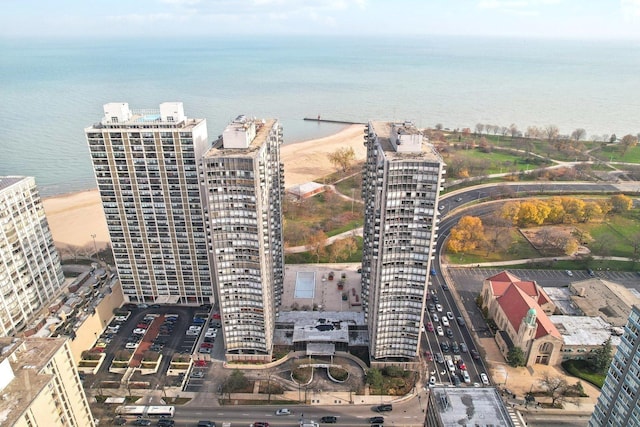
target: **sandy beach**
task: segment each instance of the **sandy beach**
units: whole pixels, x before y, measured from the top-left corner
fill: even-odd
[[[109,237],[100,199],[97,189],[51,197],[42,199],[47,218],[56,245],[59,249],[69,246],[93,248],[93,234],[98,248],[103,248],[109,243]],[[285,167],[285,187],[287,188],[308,182],[333,172],[335,169],[326,156],[340,147],[352,147],[359,162],[366,158],[366,149],[363,143],[363,125],[351,125],[336,134],[323,138],[287,145],[281,147],[281,159]]]

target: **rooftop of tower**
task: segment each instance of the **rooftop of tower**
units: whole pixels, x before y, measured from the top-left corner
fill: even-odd
[[[87,129],[113,129],[134,128],[139,129],[182,128],[193,126],[205,120],[188,118],[185,114],[182,102],[167,102],[161,103],[158,109],[131,109],[128,103],[112,102],[103,105],[104,115],[100,122],[95,124]]]
[[[47,383],[52,379],[52,375],[39,373],[63,344],[66,339],[62,338],[34,338],[20,339],[7,337],[0,339],[0,367],[8,362],[14,377],[11,379],[4,377],[2,382],[6,382],[6,386],[0,390],[3,399],[0,399],[0,425],[13,425],[16,421],[40,393]],[[4,375],[9,374],[6,370],[2,369]]]
[[[418,159],[425,161],[443,162],[442,158],[433,146],[416,126],[411,122],[393,122],[369,121],[369,138],[375,137],[382,150],[383,150],[386,158],[391,161],[397,160],[399,161],[403,160]]]
[[[21,176],[0,176],[0,191],[1,191],[10,187],[15,184],[24,180],[28,178],[27,177]]]
[[[277,121],[276,119],[265,119],[247,118],[243,116],[239,116],[226,127],[223,135],[213,142],[212,147],[204,154],[204,158],[237,157],[244,154],[248,155],[258,150],[265,142],[271,130]],[[255,131],[255,136],[253,136],[253,131]],[[239,139],[245,139],[240,142]]]

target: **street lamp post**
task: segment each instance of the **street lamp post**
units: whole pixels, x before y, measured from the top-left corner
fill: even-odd
[[[93,238],[94,252],[95,256],[99,255],[98,254],[98,252],[96,242],[96,234],[91,234],[92,240]]]

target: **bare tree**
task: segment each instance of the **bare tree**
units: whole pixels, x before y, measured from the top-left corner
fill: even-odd
[[[579,129],[574,130],[571,135],[571,138],[577,141],[584,139],[586,135],[586,130],[582,128],[577,128]]]
[[[561,406],[565,402],[571,402],[575,400],[571,398],[576,396],[575,386],[571,386],[563,377],[553,377],[545,373],[540,381],[540,385],[547,396],[551,398],[551,407]]]
[[[515,138],[518,134],[519,133],[518,128],[516,125],[517,124],[512,123],[509,128],[509,131],[512,138]]]
[[[545,138],[549,141],[553,141],[557,138],[559,134],[559,130],[557,126],[555,125],[547,125],[543,130],[543,134]]]
[[[507,135],[509,132],[509,128],[505,126],[504,126],[500,128],[500,132],[502,135],[503,136],[507,136]]]
[[[476,134],[481,135],[483,132],[485,128],[485,125],[480,123],[477,123],[475,126],[475,128]]]
[[[443,129],[443,127],[442,123],[438,123],[435,125],[435,129],[439,131]]]

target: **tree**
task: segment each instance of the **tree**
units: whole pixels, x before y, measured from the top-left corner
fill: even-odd
[[[234,392],[238,392],[246,388],[248,384],[248,381],[242,371],[235,369],[227,379],[223,383],[221,389],[222,393],[229,394]]]
[[[352,147],[342,147],[333,152],[328,154],[329,161],[337,168],[341,169],[345,173],[349,168],[351,164],[355,159],[355,153]]]
[[[367,371],[366,381],[372,388],[378,388],[382,395],[383,377],[382,372],[376,368],[372,368]]]
[[[325,243],[327,239],[327,235],[321,230],[319,230],[309,236],[307,240],[307,248],[312,254],[316,256],[318,264],[320,260],[320,257],[324,255],[326,251]]]
[[[455,253],[462,252],[466,252],[475,249],[485,239],[484,232],[484,228],[480,218],[471,216],[464,216],[459,220],[458,224],[451,229],[450,236],[447,242],[447,246],[449,250]]]
[[[564,378],[558,377],[553,377],[548,374],[544,374],[543,378],[540,380],[540,384],[545,394],[546,395],[551,398],[551,406],[554,407],[562,406],[562,403],[569,401],[569,398],[576,395],[576,386],[569,385],[569,384]]]
[[[353,237],[348,237],[348,238],[336,240],[335,242],[328,247],[329,251],[329,258],[330,262],[342,261],[347,259],[357,250],[357,246],[356,241]]]
[[[505,203],[502,207],[500,212],[500,216],[505,219],[510,220],[514,225],[518,223],[519,217],[518,217],[520,209],[520,202],[516,201],[510,201]]]
[[[566,255],[570,256],[574,254],[575,254],[579,247],[579,245],[578,241],[574,238],[565,238],[564,242],[563,243],[563,250],[565,254]]]
[[[481,135],[483,132],[485,128],[485,125],[480,123],[477,123],[475,127],[475,130],[477,135]]]
[[[600,347],[594,350],[593,361],[593,366],[596,371],[600,373],[605,373],[612,361],[612,349],[611,338],[609,337]]]
[[[555,140],[558,136],[559,134],[559,130],[557,126],[555,125],[548,125],[544,128],[543,133],[544,137],[550,142]]]
[[[612,196],[610,200],[613,212],[622,212],[627,211],[631,209],[633,205],[633,200],[629,197],[622,194]]]
[[[585,202],[583,213],[583,222],[589,222],[593,220],[597,220],[603,218],[603,213],[600,204],[591,200],[590,202]]]
[[[515,347],[510,348],[507,357],[507,362],[510,366],[514,367],[518,367],[525,366],[526,361],[525,356],[523,350],[519,347]]]
[[[629,148],[637,145],[638,143],[638,137],[630,134],[628,134],[623,137],[621,141],[622,153],[623,157],[625,155]]]
[[[571,137],[573,139],[576,141],[578,141],[585,138],[586,134],[586,130],[582,128],[578,128],[572,132]]]
[[[438,123],[435,125],[435,129],[439,131],[443,129],[443,127],[442,123]]]
[[[509,128],[509,130],[512,139],[518,136],[519,131],[517,126],[515,124],[511,124]]]

